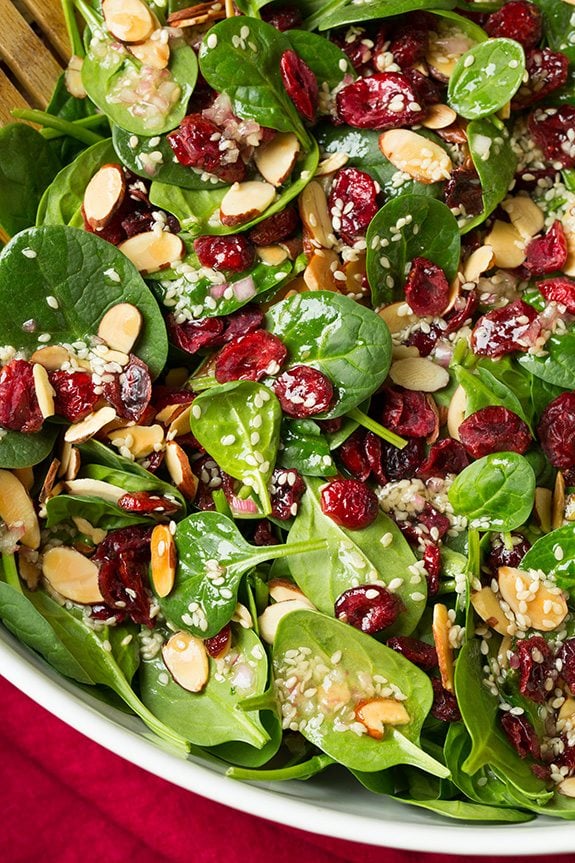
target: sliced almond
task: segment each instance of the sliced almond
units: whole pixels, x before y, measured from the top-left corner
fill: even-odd
[[[135,343],[141,330],[143,319],[140,311],[130,303],[119,303],[108,310],[101,319],[98,329],[98,336],[111,348],[124,354],[129,354]]]
[[[277,187],[282,186],[292,172],[300,151],[300,143],[296,135],[292,132],[278,132],[269,143],[255,147],[253,157],[258,171],[267,182]]]
[[[191,430],[190,422],[192,411],[192,405],[191,403],[183,407],[181,406],[176,415],[171,421],[166,436],[168,441],[186,434],[189,434]]]
[[[18,570],[20,577],[24,582],[29,590],[36,590],[39,584],[42,572],[38,553],[22,546],[20,546],[17,552]]]
[[[298,598],[275,603],[268,606],[258,618],[259,632],[261,638],[268,644],[273,644],[279,623],[285,616],[293,611],[300,610],[309,610],[309,601],[304,601]]]
[[[21,481],[12,473],[8,470],[0,469],[0,517],[9,528],[22,525],[24,529],[24,533],[20,540],[23,545],[36,550],[40,543],[40,528],[32,500]]]
[[[536,591],[527,594],[528,589],[532,586],[535,580],[531,572],[511,567],[500,567],[498,571],[498,582],[501,595],[516,615],[523,615],[530,626],[541,631],[551,631],[555,629],[562,623],[568,612],[567,604],[560,590],[550,589],[540,582]]]
[[[76,496],[83,496],[99,498],[105,501],[116,503],[126,493],[124,489],[120,487],[104,481],[87,478],[68,480],[65,485],[68,494]]]
[[[196,494],[198,485],[198,479],[193,472],[187,455],[176,441],[167,441],[165,452],[165,463],[171,479],[178,490],[189,500],[193,500]]]
[[[575,777],[571,777],[561,781],[557,787],[558,792],[567,797],[574,798],[575,796]]]
[[[67,599],[80,604],[90,604],[104,601],[98,585],[99,569],[95,563],[71,547],[59,546],[46,551],[42,560],[42,572],[51,587]]]
[[[508,631],[510,623],[504,612],[496,595],[490,587],[484,587],[480,590],[471,594],[471,603],[476,612],[483,621],[492,629],[504,636],[508,635]]]
[[[154,28],[154,18],[147,5],[141,0],[102,0],[102,11],[106,26],[110,34],[120,41],[128,43],[142,42],[150,36]]]
[[[465,262],[463,269],[463,273],[464,281],[477,283],[481,275],[492,267],[494,264],[495,255],[492,247],[488,245],[482,245],[471,253]]]
[[[109,406],[105,406],[96,411],[91,413],[83,420],[68,427],[64,436],[64,440],[69,443],[81,443],[91,438],[109,423],[116,419],[116,414],[115,409]]]
[[[384,320],[392,334],[397,333],[415,323],[419,320],[417,316],[412,313],[404,314],[404,312],[410,308],[404,301],[390,304],[378,310],[378,315]]]
[[[575,231],[569,230],[567,226],[564,226],[565,235],[567,243],[567,247],[568,253],[567,260],[563,268],[564,274],[568,276],[575,276]],[[575,207],[572,207],[570,213],[571,217],[575,217]]]
[[[513,641],[510,635],[505,635],[502,639],[499,646],[497,654],[497,659],[498,663],[501,668],[507,668],[509,664],[509,654],[512,650]]]
[[[349,156],[347,153],[338,151],[327,155],[320,161],[315,172],[315,176],[328,176],[334,173],[343,167],[349,160]]]
[[[185,253],[185,245],[179,236],[168,231],[148,231],[136,235],[119,244],[117,248],[127,257],[142,274],[150,274],[163,270],[180,261]]]
[[[326,194],[319,181],[312,180],[303,190],[298,199],[299,210],[305,231],[310,238],[314,246],[329,249],[334,245],[335,240]]]
[[[426,358],[416,357],[399,360],[393,363],[389,372],[390,378],[396,385],[404,387],[405,389],[426,392],[435,392],[447,386],[450,380],[448,371],[443,367]]]
[[[136,459],[144,458],[161,449],[164,439],[164,430],[160,424],[155,424],[150,426],[144,426],[136,425],[112,431],[108,434],[109,440],[114,444],[120,446],[126,446]]]
[[[397,361],[403,359],[415,357],[420,357],[419,351],[416,346],[402,345],[392,345],[392,360]]]
[[[171,636],[161,649],[164,662],[175,682],[188,691],[196,693],[202,691],[209,679],[209,662],[208,655],[202,640],[186,632],[180,631]]]
[[[84,99],[87,95],[82,79],[82,74],[83,59],[76,55],[72,55],[64,72],[64,81],[66,89],[71,95],[78,99]]]
[[[159,39],[154,39],[152,33],[152,38],[148,39],[144,42],[130,45],[130,52],[142,63],[148,67],[160,70],[168,66],[170,58],[170,49],[168,41],[163,41]]]
[[[505,199],[501,205],[502,209],[507,213],[513,226],[523,240],[529,240],[541,231],[544,226],[544,213],[532,199],[522,195]]]
[[[48,470],[39,494],[39,500],[41,504],[45,504],[47,500],[54,496],[53,493],[54,486],[57,478],[60,466],[60,461],[57,459],[53,459]]]
[[[455,440],[460,441],[459,431],[459,427],[465,418],[467,407],[467,393],[463,387],[459,385],[454,392],[449,404],[447,415],[447,426],[450,436]]]
[[[237,603],[232,618],[232,622],[238,623],[241,626],[246,629],[253,628],[253,620],[251,614],[247,608],[247,607],[240,603]]]
[[[175,541],[168,525],[160,524],[153,528],[151,539],[151,578],[154,589],[159,597],[167,597],[174,586],[177,564],[177,554]]]
[[[572,719],[575,715],[575,698],[568,695],[559,710],[558,716],[558,720],[565,722],[568,720],[574,721]]]
[[[255,218],[264,213],[274,200],[276,195],[275,188],[271,183],[256,181],[248,181],[240,183],[234,183],[225,195],[220,204],[220,219],[225,226],[234,226],[243,224]]]
[[[552,493],[550,489],[541,487],[537,487],[535,491],[534,508],[534,513],[541,529],[545,533],[551,532],[552,526]]]
[[[476,43],[455,24],[449,21],[439,21],[434,25],[434,31],[430,35],[425,54],[425,60],[434,77],[444,82],[448,81],[451,76],[460,57]]]
[[[337,291],[337,282],[334,276],[334,272],[340,268],[340,261],[338,256],[333,250],[325,249],[319,249],[312,254],[308,264],[303,274],[303,278],[308,290],[313,291],[324,290],[333,291]]]
[[[379,147],[384,156],[399,170],[407,174],[419,182],[426,184],[444,180],[449,178],[453,169],[453,165],[450,158],[444,149],[437,144],[412,131],[404,129],[394,129],[383,133],[379,137]]]
[[[226,11],[220,2],[204,2],[169,13],[167,24],[171,27],[182,28],[196,26],[212,21],[216,21],[226,17]],[[235,10],[232,9],[232,15]]]
[[[33,377],[35,392],[41,414],[45,418],[53,416],[55,412],[54,407],[54,397],[55,393],[50,383],[47,371],[43,365],[37,363],[33,365]]]
[[[272,599],[277,603],[293,600],[299,600],[308,604],[309,608],[314,609],[315,607],[311,601],[307,598],[296,584],[286,579],[275,578],[268,581],[269,594]]]
[[[60,369],[65,362],[69,361],[70,357],[69,353],[64,347],[57,345],[52,345],[38,349],[31,355],[30,360],[31,363],[42,365],[48,371],[55,371]]]
[[[435,603],[433,610],[433,614],[432,629],[442,683],[445,689],[450,692],[454,692],[454,677],[453,650],[449,638],[449,631],[451,624],[448,614],[448,610],[446,606],[440,603]]]
[[[450,106],[440,103],[428,106],[425,118],[421,123],[422,126],[431,129],[442,129],[448,127],[457,119],[457,114]]]
[[[490,246],[493,250],[493,263],[495,266],[507,269],[512,269],[519,266],[524,262],[526,257],[524,241],[519,233],[513,225],[496,219],[493,225],[490,232],[485,238],[485,244]]]
[[[552,501],[552,505],[551,526],[553,530],[557,529],[563,525],[565,513],[565,482],[562,472],[558,471],[556,475]]]
[[[12,471],[22,484],[27,492],[30,492],[34,484],[34,475],[33,468],[29,466],[22,468],[16,468]]]
[[[383,739],[385,732],[385,727],[410,724],[411,719],[403,703],[394,699],[381,697],[368,700],[359,703],[355,709],[356,720],[363,724],[367,730],[367,734],[374,739]]]
[[[107,535],[107,531],[93,526],[87,519],[77,516],[73,516],[72,519],[77,529],[88,538],[96,545],[103,541]]]
[[[276,244],[277,245],[263,246],[256,247],[256,252],[261,261],[268,266],[278,266],[285,262],[288,258],[288,252],[283,246]]]
[[[345,293],[358,299],[368,293],[369,288],[366,282],[366,254],[361,252],[355,260],[348,261],[342,266],[342,270],[346,277],[345,282],[338,281],[338,287],[344,290]]]
[[[81,458],[79,450],[75,447],[71,447],[67,464],[64,476],[67,481],[76,479],[81,466]]]
[[[99,169],[91,179],[85,189],[83,203],[83,214],[90,227],[96,232],[106,226],[122,204],[126,193],[126,182],[124,172],[119,164],[106,164]]]

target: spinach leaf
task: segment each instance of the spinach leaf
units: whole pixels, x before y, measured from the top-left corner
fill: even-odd
[[[73,517],[79,517],[84,518],[94,526],[106,530],[110,530],[150,522],[148,517],[125,512],[119,507],[111,502],[94,497],[61,494],[50,498],[46,503],[47,521],[47,527],[51,528],[63,522],[73,523]]]
[[[530,419],[524,410],[521,402],[510,388],[487,369],[479,366],[472,372],[461,366],[456,366],[455,373],[458,383],[464,388],[467,398],[466,417],[483,408],[494,405],[503,406],[517,414],[530,426]]]
[[[559,587],[569,592],[571,598],[575,599],[575,525],[565,525],[539,538],[530,548],[521,563],[522,568],[541,570],[555,579]]]
[[[177,628],[182,628],[202,638],[212,637],[231,620],[237,601],[237,594],[241,578],[247,572],[265,561],[316,550],[327,547],[325,541],[321,539],[291,546],[281,545],[253,547],[242,536],[232,520],[216,512],[202,512],[192,514],[178,524],[175,535],[178,561],[174,587],[168,596],[158,599],[167,621]]]
[[[258,768],[268,763],[278,751],[281,745],[283,734],[280,721],[274,713],[268,710],[263,710],[260,714],[260,721],[269,737],[269,739],[260,750],[249,744],[235,741],[221,744],[208,748],[208,752],[229,764],[248,769]]]
[[[471,157],[481,182],[483,208],[482,212],[464,223],[461,233],[466,233],[483,222],[506,196],[513,181],[517,163],[517,158],[511,146],[509,136],[505,128],[498,128],[492,120],[485,118],[471,121],[467,127],[468,144]]]
[[[311,611],[293,611],[280,620],[273,646],[273,663],[275,687],[280,701],[285,700],[287,690],[285,680],[294,676],[298,679],[304,672],[293,661],[291,651],[306,648],[305,661],[306,684],[314,693],[291,702],[295,709],[292,721],[298,723],[300,733],[311,743],[343,765],[354,770],[369,772],[381,771],[396,764],[411,764],[438,776],[448,776],[449,770],[419,748],[420,729],[432,703],[432,692],[429,678],[401,656],[353,627]],[[397,687],[406,698],[402,701],[410,720],[403,726],[386,727],[383,739],[375,739],[365,734],[359,735],[345,726],[352,722],[356,703],[376,695],[378,682],[373,677],[379,678],[379,686]],[[334,694],[331,704],[320,695],[331,691],[331,685],[337,686],[339,697]]]
[[[278,456],[278,462],[282,467],[295,469],[304,476],[316,476],[325,477],[337,474],[337,470],[330,453],[330,447],[326,437],[322,434],[319,426],[313,420],[297,419],[283,419],[281,435],[282,444]]]
[[[279,337],[288,349],[290,365],[306,364],[316,368],[325,374],[333,383],[338,396],[336,403],[322,418],[342,416],[357,406],[376,391],[386,378],[391,360],[391,339],[386,325],[378,315],[345,296],[332,292],[319,291],[297,294],[272,306],[266,317],[266,328]]]
[[[569,390],[575,389],[575,330],[569,330],[563,335],[552,335],[545,344],[546,355],[541,357],[529,354],[525,354],[518,359],[520,365],[533,375],[550,384]]]
[[[0,257],[0,303],[4,311],[0,323],[0,344],[10,344],[20,349],[32,351],[38,347],[38,335],[48,333],[53,344],[70,343],[92,337],[97,333],[99,322],[108,309],[120,302],[133,303],[143,315],[143,327],[134,351],[148,366],[154,378],[163,370],[167,354],[167,339],[164,322],[156,302],[132,263],[113,246],[95,235],[62,225],[27,229],[16,236],[3,251]],[[34,332],[22,329],[23,322],[34,320],[36,325]],[[46,295],[55,296],[59,308],[54,308],[46,302]]]
[[[64,72],[58,78],[46,111],[50,114],[58,118],[80,124],[90,123],[90,127],[97,125],[98,129],[106,130],[105,134],[109,134],[109,125],[106,116],[98,113],[96,107],[88,98],[80,99],[75,97],[67,91]],[[49,140],[51,149],[57,156],[62,166],[69,164],[85,147],[84,143],[65,134],[53,138],[57,130],[45,130],[41,133]]]
[[[400,15],[422,9],[429,11],[442,8],[450,9],[455,6],[454,0],[368,0],[358,3],[353,0],[332,0],[330,2],[314,5],[313,13],[305,22],[306,29],[316,28],[322,31],[328,29],[344,25]]]
[[[514,809],[474,803],[462,800],[425,800],[394,796],[393,799],[401,803],[422,808],[444,817],[466,821],[520,823],[531,821],[534,817],[532,813],[524,812]]]
[[[525,56],[522,46],[513,39],[501,38],[493,38],[474,46],[461,56],[457,62],[449,81],[448,92],[448,104],[466,119],[473,120],[493,114],[508,103],[520,87],[525,71]]]
[[[547,43],[552,50],[561,52],[567,56],[571,63],[575,63],[575,43],[573,39],[574,21],[574,12],[564,0],[533,0],[541,10],[543,17],[545,38]]]
[[[28,124],[14,123],[0,128],[0,225],[10,237],[35,223],[36,213],[41,196],[59,171],[61,166],[58,158],[40,133]]]
[[[263,385],[249,381],[235,381],[214,387],[198,395],[194,402],[194,409],[191,419],[191,430],[198,441],[215,460],[224,471],[253,489],[259,498],[264,516],[272,513],[268,486],[275,464],[279,443],[281,416],[281,407],[276,397]]]
[[[353,66],[345,53],[334,43],[316,34],[303,30],[290,30],[285,33],[292,47],[296,52],[311,69],[316,76],[320,91],[324,90],[329,91],[334,89],[342,82],[346,75],[356,79],[357,75]]]
[[[514,452],[499,452],[481,458],[466,467],[455,479],[448,493],[449,499],[456,513],[468,517],[471,527],[482,530],[511,531],[520,526],[528,519],[534,503],[535,483],[535,476],[532,468],[524,457]]]
[[[93,464],[82,466],[79,477],[84,478],[89,478],[109,483],[124,489],[128,492],[145,492],[167,496],[180,508],[179,512],[174,513],[171,517],[176,520],[186,514],[186,504],[185,499],[179,490],[171,484],[160,479],[146,471],[147,476],[139,476],[129,471],[117,470],[101,465]]]
[[[459,265],[461,241],[456,219],[445,204],[434,199],[413,195],[404,195],[387,202],[372,220],[367,231],[367,273],[374,307],[389,303],[399,296],[405,282],[411,261],[418,256],[423,256],[435,263],[443,269],[449,282],[455,277]]]
[[[336,763],[329,755],[316,755],[303,762],[297,764],[284,767],[272,768],[259,770],[247,769],[240,767],[230,767],[226,773],[228,777],[243,781],[273,782],[295,780],[307,780],[320,773],[328,767]]]
[[[143,662],[139,674],[141,697],[147,708],[165,724],[195,745],[210,747],[232,741],[242,741],[257,749],[264,747],[270,738],[262,723],[257,712],[244,712],[238,706],[239,702],[246,697],[264,693],[267,683],[267,659],[265,651],[256,634],[252,630],[237,626],[233,630],[232,646],[224,658],[217,660],[210,658],[210,676],[207,684],[201,693],[192,693],[179,686],[170,675],[163,661],[161,653],[154,658]]]
[[[44,460],[49,454],[54,446],[58,430],[56,426],[47,425],[37,433],[31,434],[4,430],[0,437],[0,468],[19,468],[32,466]]]
[[[403,601],[404,610],[385,634],[409,634],[415,629],[424,611],[427,593],[425,578],[421,576],[416,584],[416,572],[410,569],[416,562],[416,558],[398,527],[385,513],[379,512],[375,521],[365,529],[350,531],[340,526],[321,511],[321,479],[306,479],[307,491],[302,498],[298,512],[288,535],[287,543],[301,543],[311,537],[325,538],[330,555],[322,551],[291,557],[288,562],[291,574],[301,589],[320,611],[329,615],[334,615],[334,603],[344,591],[356,585],[374,582],[388,584],[395,582],[393,593]]]

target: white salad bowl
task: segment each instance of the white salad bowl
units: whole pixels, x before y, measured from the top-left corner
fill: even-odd
[[[59,675],[37,655],[19,642],[0,623],[0,670],[2,675],[23,692],[50,712],[94,741],[138,766],[181,787],[228,806],[285,825],[336,838],[395,848],[470,856],[495,854],[509,856],[573,852],[575,848],[575,830],[570,822],[543,817],[521,824],[486,825],[443,819],[431,813],[370,793],[362,788],[342,769],[333,768],[307,782],[298,781],[239,784],[224,775],[224,770],[190,756],[187,760],[152,734],[140,720],[104,703]]]

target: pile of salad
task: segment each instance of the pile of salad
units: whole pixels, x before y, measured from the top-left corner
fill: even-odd
[[[575,7],[572,0],[334,0],[205,2],[189,8],[180,0],[63,0],[73,55],[46,111],[22,110],[0,133],[0,222],[10,239],[0,257],[0,617],[6,627],[61,674],[87,687],[102,701],[134,713],[162,740],[247,780],[303,779],[344,768],[369,790],[452,818],[521,823],[539,814],[575,818]]]

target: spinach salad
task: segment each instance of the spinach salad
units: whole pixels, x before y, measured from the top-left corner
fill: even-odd
[[[180,751],[226,767],[229,777],[254,781],[300,779],[345,770],[368,790],[454,819],[520,823],[539,815],[575,818],[575,7],[565,0],[432,0],[202,3],[188,8],[181,0],[64,0],[73,57],[46,111],[14,111],[20,121],[0,129],[0,223],[8,239],[0,257],[0,617],[5,627],[61,674],[89,688],[101,701],[137,715],[158,737]]]

